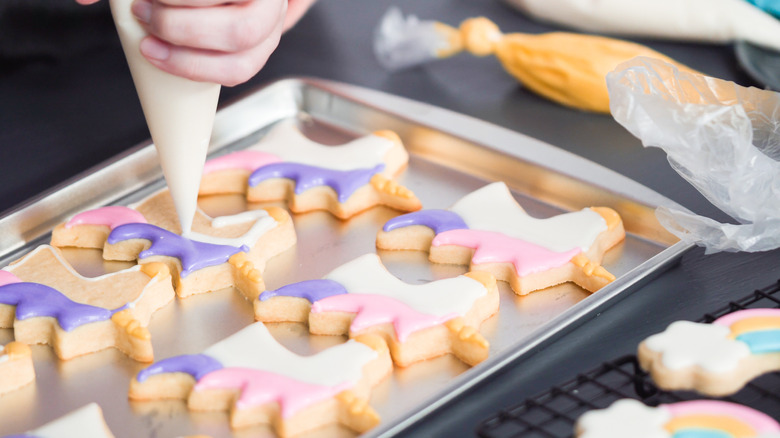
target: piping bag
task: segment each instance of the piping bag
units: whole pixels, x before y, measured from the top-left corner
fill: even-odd
[[[197,82],[162,71],[147,61],[141,54],[139,48],[140,42],[147,34],[131,13],[130,7],[133,0],[110,0],[112,13],[150,132],[159,157],[162,169],[173,199],[183,235],[189,234],[197,205],[197,194],[209,144],[217,107],[220,84]]]
[[[378,60],[387,70],[397,70],[452,56],[463,51],[479,56],[495,55],[506,71],[535,93],[563,105],[587,111],[609,113],[609,96],[604,77],[620,63],[638,56],[646,56],[661,59],[687,71],[691,69],[654,50],[636,43],[605,37],[565,32],[556,32],[532,35],[519,33],[503,34],[493,22],[483,17],[467,19],[457,28],[435,21],[420,21],[414,16],[404,17],[399,8],[390,8],[380,22],[374,40],[374,50]]]
[[[732,217],[737,223],[720,223],[708,217],[661,207],[656,210],[656,215],[663,226],[683,240],[706,248],[705,253],[745,251],[749,252],[766,251],[780,247],[780,93],[749,87],[742,87],[732,82],[678,70],[675,66],[655,59],[637,58],[620,65],[607,76],[613,117],[646,146],[658,147],[664,150],[673,169],[690,183],[714,205]]]

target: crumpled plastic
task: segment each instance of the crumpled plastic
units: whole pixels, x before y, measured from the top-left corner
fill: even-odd
[[[431,61],[440,57],[440,53],[450,48],[450,43],[445,34],[437,30],[437,22],[430,20],[420,20],[415,15],[404,16],[400,8],[394,6],[388,9],[376,29],[373,42],[375,55],[382,66],[386,69],[392,71],[400,70]]]
[[[621,64],[607,76],[611,113],[617,121],[642,141],[644,146],[660,147],[665,151],[672,167],[714,205],[736,220],[737,224],[720,223],[710,218],[669,208],[657,208],[656,216],[665,228],[683,240],[706,248],[706,253],[745,251],[749,252],[766,251],[780,247],[780,94],[771,91],[742,87],[734,83],[680,70],[665,62],[649,58],[639,57]]]

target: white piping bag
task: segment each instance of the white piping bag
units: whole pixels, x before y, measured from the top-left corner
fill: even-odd
[[[165,179],[169,187],[181,225],[182,234],[189,234],[197,205],[197,194],[213,127],[220,88],[219,84],[192,81],[160,70],[145,59],[140,52],[139,44],[147,34],[130,11],[132,0],[109,0],[113,16],[149,129],[159,157]]]

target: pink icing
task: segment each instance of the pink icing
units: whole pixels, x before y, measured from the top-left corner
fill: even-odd
[[[747,423],[759,434],[775,432],[780,432],[780,425],[773,419],[769,416],[757,410],[738,404],[728,402],[712,400],[695,400],[671,404],[659,405],[671,413],[672,417],[678,417],[701,414],[726,416],[741,420]]]
[[[0,286],[3,286],[8,284],[17,283],[21,282],[21,280],[16,276],[10,272],[2,270],[0,270]]]
[[[195,385],[194,390],[199,391],[213,389],[238,389],[242,392],[236,404],[236,409],[244,409],[261,405],[267,403],[275,402],[279,403],[282,417],[287,418],[310,405],[334,396],[340,392],[351,387],[351,383],[347,382],[336,386],[327,386],[305,383],[277,373],[245,368],[224,368],[207,374]]]
[[[442,316],[438,316],[421,313],[398,300],[380,295],[358,294],[343,294],[325,298],[314,303],[311,309],[311,313],[317,313],[333,311],[356,313],[349,330],[356,332],[375,325],[392,322],[397,336],[400,342],[405,342],[412,333],[433,326],[443,323],[458,316],[458,314],[453,313]]]
[[[712,322],[716,324],[724,326],[730,326],[738,321],[750,318],[769,316],[780,317],[780,309],[748,309],[734,312],[723,316]]]
[[[492,263],[512,263],[520,276],[541,272],[564,265],[581,251],[577,248],[562,253],[556,252],[540,246],[496,232],[476,230],[460,229],[446,231],[437,235],[433,240],[432,246],[455,245],[476,249],[471,262],[475,264]]]
[[[235,152],[209,160],[205,164],[203,173],[204,175],[215,172],[225,170],[245,170],[251,172],[266,165],[282,161],[278,156],[265,152],[253,150],[245,150]]]
[[[112,230],[118,226],[130,223],[145,223],[147,222],[143,215],[137,211],[124,206],[109,206],[86,211],[78,214],[65,224],[66,229],[79,225],[103,225],[107,226]]]

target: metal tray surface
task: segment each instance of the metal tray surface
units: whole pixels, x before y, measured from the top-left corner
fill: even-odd
[[[622,215],[627,231],[626,241],[607,253],[603,265],[619,278],[592,296],[570,283],[521,297],[514,295],[506,283],[500,283],[500,311],[484,323],[481,330],[491,344],[490,358],[472,369],[448,355],[396,370],[373,391],[370,403],[382,416],[382,423],[365,436],[387,436],[395,434],[509,363],[582,323],[678,259],[690,247],[678,242],[657,223],[652,210],[659,205],[682,207],[631,180],[594,163],[521,134],[439,108],[355,86],[314,79],[287,79],[269,85],[218,111],[210,152],[213,157],[254,144],[276,121],[294,117],[307,135],[323,143],[336,144],[379,129],[392,129],[401,136],[412,158],[399,181],[414,191],[427,208],[446,208],[465,194],[492,181],[505,180],[522,206],[531,214],[540,218],[593,205],[609,205]],[[61,362],[46,345],[33,347],[37,382],[0,398],[0,435],[25,432],[89,402],[99,402],[116,437],[171,437],[195,434],[244,437],[274,436],[272,429],[262,426],[230,431],[226,413],[191,412],[179,401],[140,403],[127,401],[129,379],[149,364],[138,363],[111,349]],[[0,219],[0,267],[49,239],[52,227],[80,211],[108,204],[129,204],[145,197],[164,186],[152,144],[146,143],[42,196]],[[341,264],[367,252],[375,252],[374,237],[381,224],[400,213],[378,206],[343,222],[321,211],[293,216],[299,244],[270,261],[263,276],[270,290],[297,281],[319,278]],[[252,305],[233,289],[176,300],[153,315],[150,325],[156,360],[176,355],[196,353],[254,321]],[[378,251],[383,262],[393,274],[412,284],[463,274],[467,267],[430,264],[426,253],[411,251]],[[268,324],[274,337],[298,354],[310,354],[345,341],[345,336],[311,336],[303,323]],[[93,276],[128,267],[127,263],[103,262],[99,251],[68,249],[64,253],[82,275]],[[248,208],[241,196],[201,198],[199,206],[212,215],[235,213]],[[316,431],[308,436],[353,436],[350,431],[334,426]],[[0,344],[13,340],[12,329],[0,329]]]

